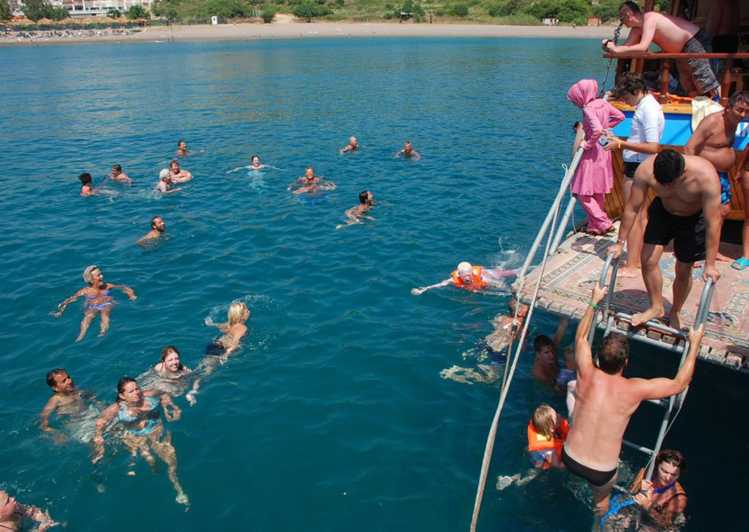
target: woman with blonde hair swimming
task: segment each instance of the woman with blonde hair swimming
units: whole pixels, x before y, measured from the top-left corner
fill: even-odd
[[[176,501],[181,504],[189,505],[189,500],[177,478],[177,463],[176,452],[171,442],[171,434],[164,430],[160,409],[167,421],[178,421],[181,416],[181,410],[173,402],[170,395],[157,390],[142,390],[133,377],[123,377],[118,381],[116,402],[105,409],[96,423],[96,432],[93,440],[94,448],[92,463],[96,463],[102,459],[105,452],[103,435],[105,428],[111,424],[121,424],[124,429],[121,440],[131,452],[134,460],[139,453],[151,467],[156,463],[151,451],[155,452],[168,466],[168,476],[177,494]],[[135,475],[131,470],[128,475]]]
[[[119,289],[132,301],[137,298],[135,292],[129,287],[125,285],[119,285],[105,282],[100,268],[94,264],[86,267],[82,275],[83,279],[89,285],[81,289],[58,305],[56,312],[51,314],[55,317],[61,317],[69,304],[85,296],[84,316],[80,326],[80,332],[76,340],[77,343],[84,338],[93,319],[100,314],[100,336],[104,336],[108,332],[110,321],[110,313],[115,301],[109,292],[113,289]]]

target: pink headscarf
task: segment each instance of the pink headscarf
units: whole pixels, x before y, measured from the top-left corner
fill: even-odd
[[[598,85],[596,80],[588,79],[583,79],[574,84],[569,90],[567,94],[567,99],[577,106],[582,109],[586,105],[597,98],[598,90]]]

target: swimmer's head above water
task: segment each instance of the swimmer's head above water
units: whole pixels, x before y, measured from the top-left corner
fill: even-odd
[[[370,206],[374,204],[374,194],[370,191],[366,190],[359,193],[359,200],[360,204]]]
[[[179,162],[176,160],[171,160],[169,169],[172,174],[179,174],[181,170]]]
[[[75,388],[74,382],[66,370],[60,368],[56,368],[47,373],[46,380],[48,386],[57,393],[67,393],[72,392]]]
[[[256,167],[258,167],[262,165],[261,160],[259,156],[255,154],[251,155],[250,160],[251,166]]]
[[[94,284],[103,280],[103,275],[100,268],[96,265],[88,265],[84,270],[82,276],[85,282],[93,286]]]
[[[170,345],[162,348],[161,359],[164,368],[172,372],[177,372],[185,369],[181,361],[181,355],[175,346]]]
[[[177,144],[178,150],[178,151],[182,153],[186,153],[187,151],[187,147],[186,142],[182,139],[180,139]]]
[[[10,496],[6,491],[0,490],[0,522],[5,522],[11,520],[17,512],[18,506],[15,498]]]
[[[84,186],[91,185],[92,183],[92,177],[90,173],[86,172],[79,175],[79,179],[83,187]]]
[[[125,376],[118,381],[117,388],[117,400],[132,404],[137,404],[142,400],[143,396],[141,388],[133,378]]]
[[[161,217],[159,216],[154,216],[151,220],[151,228],[154,230],[159,231],[157,232],[162,233],[164,232],[166,228],[165,223]]]
[[[473,266],[468,261],[464,261],[459,263],[456,269],[461,279],[466,282],[470,282],[472,278],[473,272]]]
[[[250,316],[250,312],[248,308],[244,302],[240,301],[233,301],[228,310],[228,322],[230,326],[239,323],[245,322]]]

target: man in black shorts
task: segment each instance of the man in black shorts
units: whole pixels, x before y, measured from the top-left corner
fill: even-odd
[[[648,223],[645,231],[642,255],[642,267],[643,277],[650,301],[650,307],[643,312],[632,315],[632,325],[637,326],[652,319],[663,318],[665,309],[662,296],[662,276],[659,263],[664,247],[673,240],[676,260],[672,307],[669,314],[670,326],[680,329],[679,313],[691,289],[693,262],[705,259],[703,278],[717,281],[719,274],[715,266],[721,227],[720,200],[721,192],[716,170],[711,163],[700,157],[683,155],[673,150],[665,150],[640,164],[635,174],[631,193],[627,201],[620,226],[618,240],[611,252],[615,257],[619,256],[636,217],[647,196],[648,188],[652,188],[657,196],[648,210]]]

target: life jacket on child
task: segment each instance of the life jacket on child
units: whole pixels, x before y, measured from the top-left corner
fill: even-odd
[[[561,462],[561,456],[562,448],[569,432],[569,425],[567,419],[562,419],[559,428],[555,431],[554,436],[550,439],[536,431],[532,421],[528,423],[527,432],[529,457],[534,467],[546,470],[551,468],[555,457],[557,463]]]
[[[469,290],[480,290],[486,287],[488,283],[482,278],[483,267],[479,266],[472,266],[471,280],[468,284],[459,275],[457,270],[455,270],[450,274],[454,285],[458,288]]]

